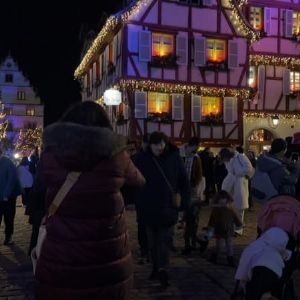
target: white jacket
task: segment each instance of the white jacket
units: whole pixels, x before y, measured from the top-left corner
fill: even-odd
[[[229,162],[225,163],[228,173],[223,181],[222,185],[222,189],[226,191],[232,195],[236,209],[245,209],[249,207],[248,204],[249,191],[248,186],[248,178],[252,177],[254,173],[254,170],[249,159],[244,155],[235,151],[234,156]]]

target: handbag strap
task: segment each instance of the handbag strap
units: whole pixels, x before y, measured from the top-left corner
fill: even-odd
[[[152,155],[152,158],[155,164],[163,177],[166,182],[168,186],[168,187],[172,193],[175,193],[175,190],[174,189],[167,178],[163,170],[155,158]]]
[[[61,204],[63,200],[67,194],[76,182],[81,174],[81,172],[69,172],[66,177],[65,181],[58,191],[54,199],[50,205],[48,211],[48,217],[49,217],[55,214],[55,213]]]

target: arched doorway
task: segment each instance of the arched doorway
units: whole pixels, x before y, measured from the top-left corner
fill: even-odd
[[[255,154],[258,155],[265,150],[269,151],[270,147],[272,140],[273,142],[274,136],[270,131],[263,128],[258,128],[260,129],[255,129],[251,132],[250,133],[247,139],[248,149],[254,151]]]

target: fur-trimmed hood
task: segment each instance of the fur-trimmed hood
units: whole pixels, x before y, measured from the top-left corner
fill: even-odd
[[[72,170],[92,169],[100,161],[104,159],[110,159],[116,154],[126,149],[126,138],[115,133],[111,129],[98,127],[86,126],[78,124],[66,122],[58,122],[49,126],[44,130],[43,141],[44,151],[53,153],[58,162],[66,168]]]

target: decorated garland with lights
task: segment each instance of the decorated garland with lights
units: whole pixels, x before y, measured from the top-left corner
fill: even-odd
[[[247,3],[247,1],[239,0],[241,1],[233,0],[228,0],[228,4],[230,9],[229,17],[236,30],[248,38],[251,42],[252,43],[259,39],[260,37],[260,32],[255,30],[248,22],[245,18],[243,14],[240,9],[243,5]]]
[[[142,8],[142,7],[146,5],[148,1],[146,0],[140,0],[132,5],[120,15],[116,15],[110,16],[96,38],[93,42],[91,47],[89,48],[82,61],[78,67],[75,71],[75,78],[79,78],[87,69],[92,61],[93,57],[98,53],[105,42],[107,38],[116,28],[119,25],[123,22],[123,23],[127,22],[130,17],[135,14],[139,12]]]
[[[177,84],[173,83],[167,83],[148,80],[121,80],[119,84],[118,88],[125,89],[129,88],[134,90],[137,89],[142,90],[163,92],[170,93],[181,93],[194,94],[206,96],[223,96],[221,97],[228,96],[241,97],[247,99],[249,98],[249,89],[237,89],[221,87],[205,87],[198,85]]]
[[[263,112],[243,112],[243,116],[244,118],[248,118],[259,119],[257,118],[263,119],[272,118],[275,114],[275,113]],[[300,120],[300,113],[284,113],[276,112],[276,115],[281,119],[290,120]]]
[[[256,65],[254,66],[262,65],[266,65],[283,66],[291,68],[291,69],[296,68],[300,68],[300,60],[299,58],[291,57],[284,57],[269,55],[253,55],[253,54],[249,56],[250,65]]]

